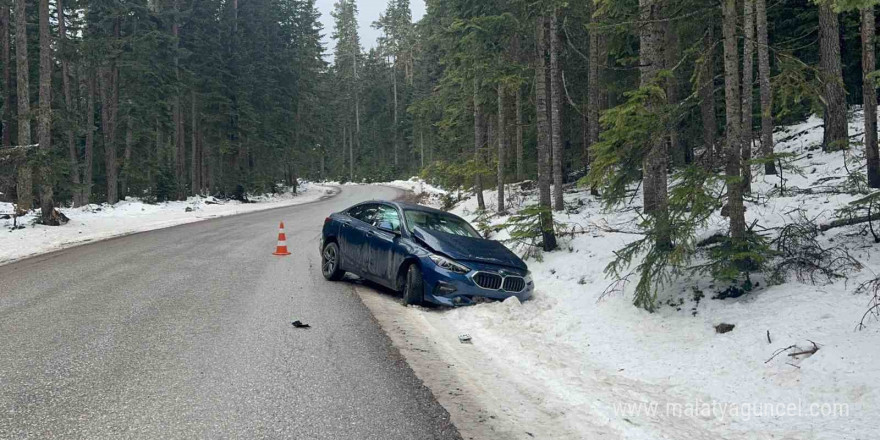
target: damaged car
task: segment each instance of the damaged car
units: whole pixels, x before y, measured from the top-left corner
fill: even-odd
[[[327,280],[338,281],[348,272],[401,293],[405,304],[431,303],[446,306],[461,306],[487,300],[503,300],[515,295],[522,302],[532,296],[534,284],[526,263],[501,243],[483,238],[467,221],[450,213],[419,205],[400,202],[368,201],[331,215],[325,219],[320,245],[322,274]]]

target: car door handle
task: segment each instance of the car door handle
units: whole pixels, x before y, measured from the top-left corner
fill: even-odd
[[[368,236],[366,237],[371,237],[375,236],[375,233],[372,231],[368,231],[366,235]]]

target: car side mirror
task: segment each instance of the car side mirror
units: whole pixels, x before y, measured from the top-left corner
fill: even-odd
[[[400,234],[399,228],[395,228],[392,224],[391,222],[385,221],[381,221],[377,226],[378,229],[396,234]]]

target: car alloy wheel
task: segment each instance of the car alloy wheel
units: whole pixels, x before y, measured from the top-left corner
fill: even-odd
[[[332,281],[337,281],[343,278],[344,273],[345,272],[339,269],[339,249],[337,243],[332,242],[325,245],[322,255],[322,273],[325,278]]]

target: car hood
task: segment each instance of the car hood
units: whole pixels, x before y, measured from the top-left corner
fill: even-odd
[[[456,260],[465,261],[473,261],[507,266],[527,271],[527,265],[515,254],[502,244],[496,241],[479,238],[468,237],[415,227],[412,235],[433,250]]]

